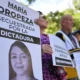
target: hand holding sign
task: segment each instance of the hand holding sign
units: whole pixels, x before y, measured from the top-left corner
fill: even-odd
[[[42,48],[43,53],[47,53],[52,54],[53,53],[52,48],[49,44],[44,44],[43,43]]]

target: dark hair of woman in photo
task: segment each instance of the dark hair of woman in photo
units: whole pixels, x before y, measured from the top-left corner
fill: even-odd
[[[32,66],[31,56],[29,51],[25,44],[20,41],[16,41],[10,46],[9,55],[9,80],[37,80],[34,76]]]

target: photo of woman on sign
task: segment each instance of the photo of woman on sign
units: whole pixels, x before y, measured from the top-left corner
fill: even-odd
[[[25,44],[19,41],[15,41],[11,46],[9,52],[9,80],[39,80],[35,78],[33,73],[32,64],[31,57],[30,53],[28,49],[25,45]]]

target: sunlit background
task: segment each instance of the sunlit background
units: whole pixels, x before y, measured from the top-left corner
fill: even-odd
[[[61,11],[62,11],[68,8],[74,8],[73,3],[73,1],[71,0],[36,0],[36,1],[29,5],[29,7],[35,10],[39,10],[43,12],[45,14],[49,13],[50,11],[54,12],[58,10]],[[29,3],[25,0],[16,0],[27,5]]]
[[[43,14],[45,14],[48,21],[48,28],[44,31],[47,33],[51,33],[52,34],[59,30],[60,28],[60,19],[62,15],[67,14],[71,14],[73,16],[74,20],[74,24],[73,31],[78,30],[80,30],[80,0],[16,0],[19,2],[33,9],[34,10],[43,12]]]

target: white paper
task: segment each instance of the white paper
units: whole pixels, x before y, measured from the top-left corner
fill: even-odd
[[[49,35],[50,45],[52,46],[53,52],[53,56],[52,54],[53,60],[53,65],[57,66],[61,66],[72,67],[74,66],[70,56],[67,50],[64,42],[54,35]]]
[[[80,51],[77,51],[72,53],[73,54],[76,67],[79,79],[80,79]]]
[[[34,77],[38,80],[43,80],[42,73],[42,69],[41,56],[41,52],[40,37],[40,31],[39,26],[34,23],[34,20],[39,17],[39,16],[38,12],[35,11],[19,3],[14,0],[1,0],[0,3],[0,80],[12,80],[8,78],[10,77],[9,70],[10,66],[9,65],[10,61],[9,63],[9,51],[11,46],[15,41],[19,41],[23,43],[28,49],[30,53],[31,57],[32,65],[33,73]],[[22,65],[21,66],[17,66],[17,67],[22,69],[25,67]],[[23,51],[23,55],[25,53],[27,52],[25,52],[19,48],[20,51]],[[12,58],[16,58],[15,56]],[[22,57],[25,58],[25,57],[26,56]],[[18,52],[19,54],[19,51]]]

